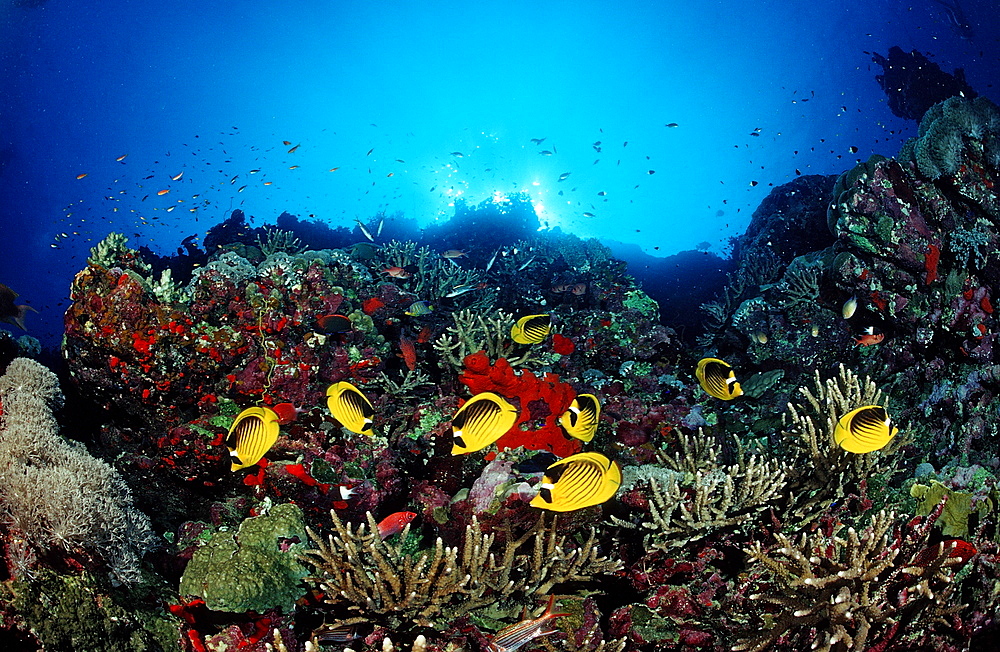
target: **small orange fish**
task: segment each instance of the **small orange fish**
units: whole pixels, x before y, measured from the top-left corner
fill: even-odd
[[[122,162],[127,156],[127,154],[119,156],[114,160],[117,162]]]
[[[402,267],[395,266],[383,269],[382,272],[394,278],[406,279],[412,277],[412,272]]]
[[[267,181],[262,184],[266,186],[272,185],[273,182]]]
[[[84,178],[89,175],[87,174],[89,173],[81,173],[76,176],[76,179],[79,180]]]
[[[874,327],[868,327],[862,334],[861,336],[855,338],[856,345],[861,346],[869,346],[877,344],[883,341],[885,336],[884,333],[877,333],[874,331]]]
[[[290,154],[295,152],[300,146],[300,144],[297,144],[288,150],[289,155]]]
[[[290,166],[289,169],[292,170],[296,169],[300,166],[296,165],[292,165],[294,166]]]
[[[401,337],[399,342],[401,351],[401,356],[409,370],[416,371],[417,356],[414,344],[413,342],[405,337]]]
[[[339,170],[339,166],[337,167],[332,168],[328,171],[333,172]]]
[[[181,179],[183,175],[183,171],[176,175],[171,177],[171,180],[176,181],[180,180]]]
[[[392,172],[391,172],[386,175],[387,177],[391,177],[395,174]]]
[[[283,140],[282,143],[286,146],[291,145],[291,141]]]
[[[158,196],[162,196],[167,194],[171,191],[168,189],[162,189],[164,190],[159,190],[157,193]]]
[[[395,512],[378,523],[377,527],[379,536],[383,540],[388,537],[397,534],[403,530],[405,526],[411,522],[417,515],[412,512]]]

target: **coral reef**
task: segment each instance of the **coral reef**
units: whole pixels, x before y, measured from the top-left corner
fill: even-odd
[[[155,256],[114,233],[98,245],[73,282],[63,350],[70,398],[62,433],[89,445],[63,439],[53,413],[62,400],[50,372],[18,359],[0,382],[1,525],[0,628],[28,646],[91,650],[106,635],[109,649],[443,651],[496,649],[522,626],[534,632],[522,650],[846,650],[977,649],[997,633],[1000,365],[993,303],[1000,290],[999,112],[985,99],[952,98],[928,109],[918,136],[895,158],[875,156],[838,176],[804,176],[771,191],[725,265],[704,264],[730,281],[705,307],[709,320],[694,349],[661,321],[672,318],[601,243],[539,227],[530,202],[522,196],[457,207],[454,219],[418,231],[411,219],[383,213],[338,230],[282,214],[276,228],[252,228],[240,210],[209,231],[202,251],[187,237],[174,256]],[[553,516],[531,504],[562,482],[558,460],[580,451],[618,464],[621,483],[606,502]],[[488,391],[503,398],[514,423],[492,445],[455,455],[452,419],[471,397]],[[838,445],[838,423],[855,408],[880,405],[898,432],[882,450],[855,454]],[[232,466],[231,453],[251,431],[229,432],[238,414],[253,406],[274,411],[278,438],[255,464]],[[707,357],[725,360],[744,393],[725,401],[703,391],[693,371]],[[601,405],[596,425],[581,441],[563,418],[582,394]],[[327,405],[328,387],[347,382],[364,396],[363,433],[348,410]],[[524,338],[511,326],[525,316],[543,314],[552,322],[544,337]],[[76,613],[88,619],[75,648],[69,642]],[[55,605],[48,622],[34,603]]]

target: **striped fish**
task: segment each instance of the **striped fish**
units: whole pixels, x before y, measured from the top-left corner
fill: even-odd
[[[240,413],[234,421],[227,436],[225,443],[230,452],[232,472],[257,464],[263,456],[277,441],[279,429],[279,419],[277,414],[268,407],[251,407]]]
[[[560,425],[569,436],[588,442],[592,440],[598,428],[601,409],[597,397],[591,394],[581,394],[574,399],[569,408],[560,418]]]
[[[544,630],[545,623],[555,618],[570,615],[566,613],[552,613],[555,597],[551,595],[545,610],[538,618],[526,619],[502,629],[496,633],[488,643],[487,648],[491,652],[511,652],[517,649],[536,638],[558,632],[557,629]]]
[[[697,363],[696,376],[704,391],[714,397],[723,400],[731,400],[743,394],[740,384],[736,379],[731,366],[724,361],[716,358],[704,358]]]
[[[327,389],[328,406],[332,415],[347,429],[358,434],[372,435],[374,408],[368,399],[353,385],[347,382],[340,382],[332,385]]]
[[[453,438],[452,456],[478,451],[495,442],[514,426],[519,414],[516,408],[499,395],[489,392],[485,392],[476,395],[464,404],[456,413],[452,420]]]
[[[540,486],[539,494],[530,502],[530,506],[561,512],[572,511],[603,503],[615,495],[622,481],[621,469],[619,465],[600,453],[586,452],[569,456],[554,463],[547,468]]]
[[[538,314],[536,315],[529,315],[521,318],[511,327],[511,337],[514,342],[521,344],[537,344],[542,342],[549,334],[551,330],[551,317],[547,314]]]
[[[859,407],[845,415],[838,421],[834,434],[835,442],[846,451],[857,454],[869,453],[884,448],[899,430],[893,425],[884,407],[875,405]]]

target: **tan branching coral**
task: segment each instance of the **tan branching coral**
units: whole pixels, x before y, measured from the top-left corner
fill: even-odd
[[[746,522],[749,516],[765,509],[780,495],[785,485],[786,472],[780,461],[755,455],[747,457],[741,453],[735,465],[723,466],[717,462],[721,455],[717,444],[700,430],[696,435],[679,434],[681,449],[674,457],[663,456],[661,460],[675,472],[661,475],[661,482],[649,479],[650,520],[641,523],[641,527],[649,531],[644,544],[647,549],[668,550],[686,545],[689,541],[699,539],[717,530]],[[612,517],[614,524],[635,529],[634,524]]]
[[[565,582],[590,580],[594,575],[618,570],[622,563],[600,556],[594,531],[581,543],[570,543],[568,537],[557,533],[557,519],[541,516],[535,526],[518,538],[510,537],[503,546],[495,545],[495,534],[484,534],[476,519],[467,527],[461,545],[450,547],[438,538],[431,549],[408,553],[408,527],[397,542],[381,540],[373,517],[368,513],[368,523],[353,527],[331,512],[335,532],[325,541],[310,530],[310,534],[319,549],[306,552],[302,559],[316,568],[316,576],[306,579],[318,585],[331,605],[346,604],[348,611],[357,615],[334,621],[334,625],[348,625],[376,620],[393,627],[411,623],[423,626],[435,626],[504,599],[521,598],[523,604],[530,597],[548,595],[554,586]]]
[[[510,330],[515,321],[511,314],[499,310],[490,316],[471,310],[463,310],[452,314],[454,324],[434,342],[434,347],[443,360],[458,370],[464,369],[464,357],[483,350],[490,359],[505,358],[512,367],[525,366],[538,362],[539,347],[518,347],[510,338]]]
[[[798,389],[806,401],[798,404],[789,403],[783,418],[783,430],[790,453],[789,494],[796,500],[792,513],[799,518],[817,513],[852,490],[856,490],[861,480],[872,477],[880,469],[889,468],[885,458],[893,455],[903,439],[898,436],[882,450],[864,454],[849,453],[835,443],[834,434],[838,421],[853,409],[868,405],[880,405],[887,407],[882,393],[870,378],[861,379],[855,374],[841,365],[837,377],[822,381],[817,370],[814,390],[804,387]]]
[[[741,639],[732,649],[737,652],[758,652],[770,649],[780,640],[788,649],[812,649],[824,652],[861,652],[881,640],[901,636],[965,608],[951,600],[954,590],[952,566],[962,562],[944,545],[926,550],[931,518],[917,527],[899,521],[894,513],[884,511],[872,517],[869,526],[860,532],[842,525],[793,538],[776,533],[777,545],[767,550],[757,541],[746,551],[751,561],[749,587],[760,592],[748,595],[752,605],[763,605],[757,619],[764,630]]]

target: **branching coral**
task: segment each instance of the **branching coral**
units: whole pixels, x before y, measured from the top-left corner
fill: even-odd
[[[461,370],[464,366],[466,357],[479,351],[483,351],[493,360],[504,358],[513,368],[538,363],[541,350],[537,347],[524,347],[516,345],[509,337],[510,329],[514,322],[513,315],[498,310],[493,316],[485,316],[481,313],[470,309],[452,313],[454,324],[434,342],[434,347],[442,359],[457,370]]]
[[[897,437],[882,450],[861,455],[847,452],[835,443],[834,434],[838,420],[852,410],[867,405],[885,405],[882,393],[870,378],[861,381],[858,376],[841,365],[838,376],[822,382],[817,370],[814,390],[804,387],[798,389],[806,401],[797,405],[789,402],[787,412],[783,415],[784,433],[792,456],[788,459],[790,494],[796,502],[792,513],[799,518],[819,511],[858,488],[860,481],[874,477],[880,468],[888,468],[884,459],[895,454],[903,438]]]
[[[307,246],[298,239],[293,232],[279,229],[272,229],[268,228],[266,231],[266,238],[261,238],[258,234],[257,239],[257,243],[265,257],[278,253],[299,254],[306,250]]]
[[[788,268],[781,280],[775,288],[781,297],[781,304],[786,310],[799,304],[815,302],[819,295],[820,270],[817,266],[810,264],[798,264],[801,258],[795,260]]]
[[[400,280],[401,285],[422,299],[436,302],[461,288],[476,287],[487,279],[481,270],[465,268],[433,252],[426,246],[419,246],[413,241],[401,242],[393,240],[384,246],[377,254],[377,262],[386,267],[417,268],[409,277]],[[491,310],[496,296],[496,290],[483,289],[486,291],[468,292],[466,301],[472,299],[477,310]]]
[[[349,616],[335,623],[341,625],[375,621],[396,627],[409,623],[425,626],[435,626],[510,597],[544,596],[560,583],[591,580],[597,574],[611,572],[620,568],[620,562],[600,556],[594,532],[582,543],[574,544],[557,532],[557,519],[548,520],[542,515],[534,527],[519,537],[510,536],[502,547],[495,545],[495,534],[485,534],[475,517],[466,528],[462,542],[454,547],[445,545],[439,537],[431,549],[411,553],[408,526],[396,542],[379,539],[374,518],[368,513],[368,523],[353,527],[342,522],[335,512],[331,512],[335,532],[325,541],[313,531],[308,531],[319,549],[307,551],[301,558],[316,568],[316,576],[306,579],[318,585],[328,595],[327,602],[332,605],[346,604]]]
[[[756,541],[746,551],[755,566],[751,570],[750,588],[759,592],[748,596],[754,604],[765,605],[760,615],[764,630],[742,639],[732,649],[738,652],[757,652],[772,649],[778,641],[797,649],[844,652],[882,649],[890,641],[962,609],[951,600],[954,589],[952,567],[962,562],[945,546],[931,549],[934,555],[919,554],[925,549],[933,517],[914,527],[914,523],[901,523],[894,513],[884,511],[872,517],[869,526],[860,532],[842,525],[793,538],[776,533],[777,546],[769,550]]]
[[[720,450],[700,430],[697,436],[680,435],[682,450],[675,457],[663,459],[675,472],[661,475],[661,484],[654,479],[649,479],[650,519],[640,526],[649,532],[643,545],[648,549],[667,550],[684,546],[717,530],[734,526],[746,521],[750,515],[766,509],[785,487],[785,472],[780,462],[756,456],[740,457],[738,463],[730,466],[719,466]],[[628,528],[636,528],[634,524],[612,516],[612,522]]]

